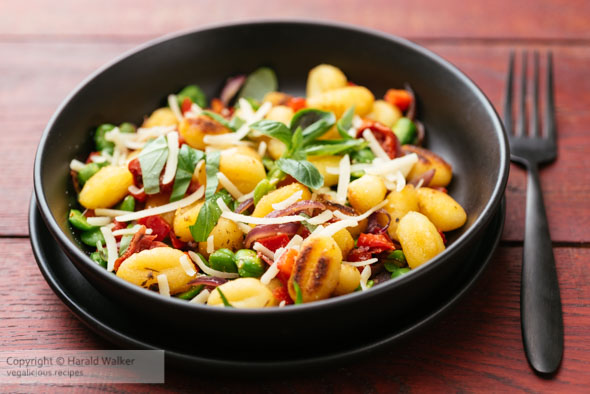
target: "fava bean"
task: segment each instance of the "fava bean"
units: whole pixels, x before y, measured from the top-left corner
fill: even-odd
[[[234,254],[231,250],[224,248],[217,250],[210,255],[209,259],[209,263],[210,267],[218,271],[227,272],[238,272],[235,260],[236,258]]]

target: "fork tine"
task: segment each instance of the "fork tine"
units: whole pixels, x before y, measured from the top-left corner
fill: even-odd
[[[506,132],[509,136],[512,134],[512,102],[513,80],[514,56],[514,51],[511,50],[509,56],[509,60],[507,77],[506,82],[504,102],[504,124]]]
[[[526,128],[526,106],[527,84],[527,52],[526,50],[522,52],[522,65],[520,82],[519,109],[518,120],[516,130],[516,136],[524,136]]]
[[[553,68],[552,53],[550,50],[547,55],[546,87],[545,107],[544,128],[544,135],[555,142],[556,136],[555,107],[554,100],[553,77]]]
[[[533,98],[532,111],[530,119],[530,136],[534,137],[538,137],[540,132],[538,122],[538,86],[539,82],[538,78],[539,66],[539,55],[538,51],[534,51],[533,56]]]

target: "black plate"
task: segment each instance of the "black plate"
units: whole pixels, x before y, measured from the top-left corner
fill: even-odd
[[[32,197],[29,214],[29,221],[32,248],[39,267],[51,288],[72,312],[78,318],[97,334],[124,348],[145,349],[165,349],[168,362],[185,367],[194,367],[227,373],[247,374],[272,371],[283,373],[348,361],[354,358],[368,355],[383,347],[391,345],[431,323],[440,317],[459,301],[477,281],[490,261],[499,241],[504,224],[505,208],[504,200],[485,233],[472,258],[464,262],[462,270],[455,275],[455,281],[447,286],[445,291],[436,298],[438,302],[417,306],[414,314],[403,316],[391,316],[391,321],[382,327],[387,331],[374,329],[355,337],[363,338],[360,342],[342,343],[340,348],[319,351],[315,349],[305,349],[298,355],[279,353],[272,349],[265,349],[254,356],[250,353],[247,357],[227,353],[229,348],[218,347],[216,352],[204,351],[188,345],[184,340],[179,343],[163,342],[158,336],[167,335],[166,328],[154,327],[146,331],[146,325],[138,322],[136,317],[100,293],[80,274],[51,237]]]

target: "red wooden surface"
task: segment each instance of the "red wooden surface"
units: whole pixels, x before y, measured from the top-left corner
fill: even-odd
[[[26,2],[0,1],[0,169],[0,269],[0,344],[3,349],[110,349],[114,346],[93,334],[72,316],[46,284],[34,262],[28,240],[27,211],[32,188],[32,167],[36,146],[45,125],[63,98],[93,70],[143,41],[173,31],[227,21],[278,17],[287,18],[303,17],[352,23],[408,37],[453,62],[480,86],[496,107],[500,109],[509,49],[550,49],[554,52],[559,149],[558,161],[542,169],[542,182],[555,251],[563,305],[565,329],[565,352],[562,367],[556,376],[549,380],[536,377],[527,366],[520,337],[519,312],[519,288],[527,173],[513,165],[507,190],[507,214],[503,241],[483,279],[463,302],[442,320],[393,349],[385,349],[374,356],[340,368],[331,368],[298,378],[249,381],[210,378],[196,371],[190,374],[168,368],[165,385],[91,385],[71,390],[144,391],[335,391],[538,391],[584,392],[590,387],[590,275],[588,271],[590,236],[590,108],[590,80],[586,76],[590,57],[590,4],[586,1],[518,1],[500,0],[495,2],[435,1],[325,1],[275,2],[254,0],[234,1],[68,1],[52,2],[33,0]],[[1,391],[53,391],[56,387],[0,386]]]

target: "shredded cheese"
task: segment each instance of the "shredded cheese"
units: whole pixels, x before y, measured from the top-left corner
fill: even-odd
[[[406,180],[401,171],[398,171],[392,174],[387,174],[385,177],[384,183],[387,189],[389,190],[402,191],[406,184]]]
[[[184,117],[187,118],[197,118],[202,112],[202,108],[196,104],[194,103],[193,102],[189,110],[190,111],[185,112]]]
[[[188,253],[190,257],[199,267],[202,271],[211,276],[214,276],[222,278],[231,279],[239,277],[239,273],[231,273],[214,270],[206,265],[201,256],[194,252],[190,251]]]
[[[121,229],[114,231],[113,230],[113,235],[116,236],[128,235],[132,235],[138,232],[144,226],[140,225],[135,225],[135,226],[131,228]],[[150,228],[146,228],[145,233],[146,234],[152,234],[153,230]]]
[[[263,254],[269,258],[274,260],[275,258],[275,253],[270,250],[260,243],[259,242],[255,242],[253,246],[253,249]]]
[[[138,195],[144,192],[144,188],[142,187],[141,189],[136,187],[135,185],[132,185],[128,187],[128,190],[131,194]]]
[[[261,283],[265,284],[263,285],[268,285],[273,278],[279,273],[278,264],[278,258],[277,260],[273,262],[273,263],[260,278]]]
[[[381,175],[389,173],[395,173],[398,171],[400,171],[404,177],[407,177],[413,166],[419,160],[417,154],[413,153],[397,158],[384,160],[377,158],[368,166],[364,169],[366,173],[374,175]]]
[[[107,252],[107,270],[111,273],[114,269],[114,264],[118,257],[118,253],[116,241],[110,228],[106,226],[99,228],[105,240]]]
[[[178,160],[179,146],[179,137],[178,132],[174,131],[167,134],[168,155],[167,160],[165,166],[165,170],[164,175],[161,182],[165,185],[171,183],[174,179],[176,172]]]
[[[382,158],[384,160],[388,160],[390,159],[388,154],[384,151],[382,147],[376,139],[370,129],[365,129],[362,134],[363,137],[368,141],[369,145],[369,147],[378,158]]]
[[[367,289],[367,283],[371,275],[372,271],[370,265],[366,265],[364,269],[362,270],[361,274],[360,283],[362,291]]]
[[[219,171],[216,175],[218,179],[220,184],[236,199],[244,195],[240,192],[240,191],[229,179],[226,175]]]
[[[253,191],[251,192],[243,195],[236,200],[239,202],[243,202],[251,198],[253,198],[254,193]]]
[[[333,215],[332,211],[328,210],[326,210],[320,214],[316,216],[306,220],[309,224],[315,225],[322,224],[332,219]]]
[[[214,244],[214,236],[212,233],[207,239],[206,244],[207,242],[207,253],[211,254],[212,253],[215,251]]]
[[[300,235],[296,234],[296,235],[292,237],[292,238],[289,242],[285,247],[285,249],[294,249],[299,250],[300,247],[303,241],[303,239]]]
[[[339,231],[345,228],[349,227],[353,227],[358,224],[358,220],[349,219],[345,219],[331,224],[324,228],[320,231],[312,233],[312,235],[331,237]]]
[[[97,216],[95,217],[89,217],[86,219],[88,224],[92,226],[105,226],[112,222],[112,218],[107,216]]]
[[[94,210],[95,215],[102,216],[114,217],[122,215],[127,214],[130,212],[128,211],[112,209],[98,208]]]
[[[339,167],[340,171],[337,189],[336,198],[336,202],[340,204],[345,204],[347,195],[348,186],[350,182],[351,170],[349,155],[347,154],[340,160]]]
[[[160,295],[167,296],[165,297],[170,297],[170,289],[167,276],[166,274],[161,274],[157,276],[157,278],[158,286]]]
[[[267,145],[265,141],[261,141],[258,147],[258,151],[257,152],[258,154],[261,158],[264,157],[265,153],[266,153]]]
[[[70,163],[70,168],[72,171],[79,172],[85,167],[85,163],[75,159],[73,159]]]
[[[283,300],[279,303],[278,307],[284,307],[286,305],[286,301],[284,300]]]
[[[170,108],[179,122],[183,121],[183,117],[180,108],[178,104],[177,96],[172,94],[168,96],[168,103]]]
[[[189,301],[190,303],[201,304],[205,304],[210,294],[209,290],[205,289],[199,293],[199,294]]]
[[[198,200],[203,196],[204,192],[204,186],[201,186],[198,190],[183,199],[156,207],[130,213],[116,217],[116,220],[120,222],[126,222],[136,220],[145,217],[162,214],[163,213],[174,211],[179,208],[182,208],[191,204]]]
[[[342,261],[342,264],[345,264],[357,267],[369,265],[376,263],[378,260],[378,258],[371,258],[371,259],[355,262]]]
[[[250,131],[250,125],[264,118],[264,117],[272,107],[271,102],[264,102],[254,114],[247,114],[245,121],[247,122],[239,128],[235,133],[231,133],[214,135],[205,135],[203,141],[209,145],[221,145],[234,144],[247,136]],[[244,99],[240,99],[239,103],[241,111],[246,113],[248,107],[252,111],[250,104]]]
[[[238,222],[237,225],[243,233],[248,234],[252,229],[253,228],[243,223]]]
[[[188,276],[192,277],[196,275],[196,271],[188,256],[184,253],[180,258],[180,264],[184,271]]]
[[[353,220],[359,222],[367,218],[373,213],[387,204],[388,200],[384,200],[375,206],[364,213],[364,214],[356,216],[350,216],[343,213],[339,211],[334,211],[334,216],[335,216],[342,220]]]
[[[292,205],[298,201],[302,198],[302,190],[299,190],[284,200],[277,203],[272,204],[272,208],[275,210],[280,210],[285,209]]]

